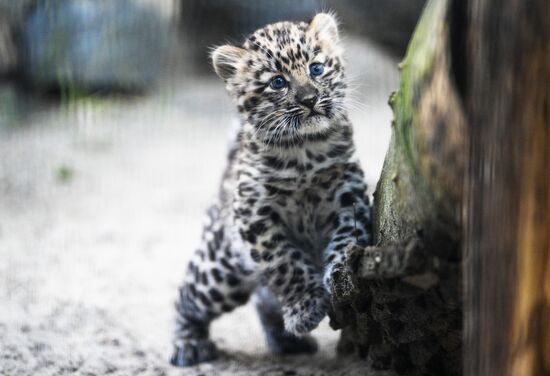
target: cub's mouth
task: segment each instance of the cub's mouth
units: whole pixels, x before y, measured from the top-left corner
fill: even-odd
[[[316,133],[324,130],[329,127],[329,120],[326,115],[318,112],[312,112],[304,117],[300,123],[300,133]]]
[[[316,110],[313,110],[304,118],[308,119],[318,117],[327,117],[324,114]]]
[[[309,111],[309,113],[303,115],[300,120],[300,125],[306,127],[311,127],[317,125],[325,120],[327,120],[327,115],[317,110],[314,109]]]

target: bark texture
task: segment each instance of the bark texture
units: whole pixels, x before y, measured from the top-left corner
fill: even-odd
[[[469,119],[468,129],[471,141],[467,179],[465,258],[466,315],[465,320],[465,370],[467,375],[550,375],[550,21],[550,2],[543,0],[521,1],[472,0],[469,7],[467,70],[468,84],[465,89],[465,101]]]
[[[375,368],[408,375],[469,375],[550,375],[550,22],[550,3],[544,0],[521,1],[515,0],[429,1],[417,27],[402,66],[400,88],[390,101],[394,111],[393,136],[375,194],[375,246],[364,248],[349,245],[348,272],[335,277],[336,293],[333,303],[332,326],[343,327],[340,351],[357,351]]]
[[[401,81],[399,90],[389,100],[394,112],[393,133],[382,174],[376,189],[374,219],[375,246],[366,248],[351,247],[349,251],[349,273],[335,281],[340,293],[335,300],[334,327],[344,326],[340,347],[341,351],[355,350],[365,357],[374,369],[387,369],[399,374],[438,375],[446,374],[455,375],[461,374],[462,311],[461,306],[460,257],[462,185],[465,165],[465,121],[453,80],[451,65],[449,5],[448,1],[436,1],[428,4],[413,36],[405,59],[401,65]]]

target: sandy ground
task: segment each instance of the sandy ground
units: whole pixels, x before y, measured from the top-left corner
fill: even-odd
[[[315,356],[274,358],[267,352],[258,320],[250,304],[216,321],[212,328],[212,336],[223,352],[222,358],[214,363],[186,369],[171,368],[167,362],[173,315],[172,305],[189,256],[199,240],[203,212],[217,189],[218,179],[222,171],[233,110],[220,82],[213,78],[195,79],[182,77],[166,83],[155,93],[147,97],[123,100],[96,98],[51,104],[28,112],[25,106],[6,107],[5,99],[25,102],[25,98],[14,94],[9,87],[0,87],[0,101],[5,101],[0,116],[0,375],[339,375],[365,375],[366,365],[361,361],[337,358],[334,349],[339,335],[328,327],[326,320],[313,333],[320,343],[321,351]],[[397,65],[363,42],[351,41],[348,47],[350,72],[354,90],[351,117],[355,124],[359,153],[372,189],[380,171],[390,132],[391,113],[386,103],[389,93],[396,87]]]

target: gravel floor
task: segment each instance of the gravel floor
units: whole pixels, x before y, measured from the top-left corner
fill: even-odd
[[[202,215],[216,189],[223,166],[233,110],[220,82],[212,78],[194,79],[182,77],[168,81],[152,96],[124,100],[97,98],[35,106],[29,112],[26,97],[15,94],[10,86],[0,86],[0,102],[5,103],[0,115],[0,375],[360,375],[364,375],[368,367],[361,361],[337,358],[334,352],[338,334],[330,329],[325,321],[313,333],[321,345],[321,351],[313,357],[274,358],[267,352],[258,320],[252,307],[248,305],[216,321],[212,329],[213,337],[223,352],[222,358],[214,363],[182,370],[170,367],[167,362],[173,314],[172,304],[188,258],[199,240]],[[365,42],[348,41],[349,63],[354,91],[351,117],[355,124],[359,152],[372,189],[379,174],[390,132],[391,113],[386,103],[389,93],[396,87],[397,65]],[[7,98],[14,103],[13,107],[5,107]]]

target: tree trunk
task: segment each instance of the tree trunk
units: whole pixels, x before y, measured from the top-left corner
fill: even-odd
[[[471,144],[469,151],[470,160],[467,178],[465,257],[466,316],[465,325],[466,347],[465,370],[468,375],[550,375],[550,20],[550,3],[546,0],[485,0],[472,0],[470,6],[469,47],[467,55],[469,84],[466,88],[465,102],[468,113]]]
[[[401,80],[399,90],[391,97],[390,104],[394,111],[393,134],[382,172],[374,197],[374,224],[375,246],[364,249],[356,247],[349,250],[349,263],[350,273],[334,283],[339,287],[334,303],[333,326],[338,327],[345,323],[339,350],[344,351],[354,349],[366,357],[371,367],[378,370],[390,369],[399,374],[416,375],[460,375],[462,366],[461,350],[462,330],[460,258],[462,184],[465,164],[465,122],[459,98],[454,86],[451,63],[449,5],[448,1],[435,1],[428,3],[409,45],[408,52],[401,66]]]
[[[392,139],[374,198],[374,246],[365,248],[349,246],[348,272],[335,278],[336,293],[333,302],[332,326],[343,328],[339,351],[355,351],[366,357],[371,367],[409,375],[459,375],[464,365],[467,375],[543,374],[548,371],[549,338],[550,194],[550,105],[550,24],[547,19],[550,4],[542,0],[523,2],[518,0],[484,1],[439,0],[429,2],[417,27],[401,69],[400,88],[390,101],[394,114]],[[462,278],[462,248],[465,252],[464,282]],[[466,304],[465,329],[463,333],[463,300]],[[464,335],[466,345],[462,354]]]

